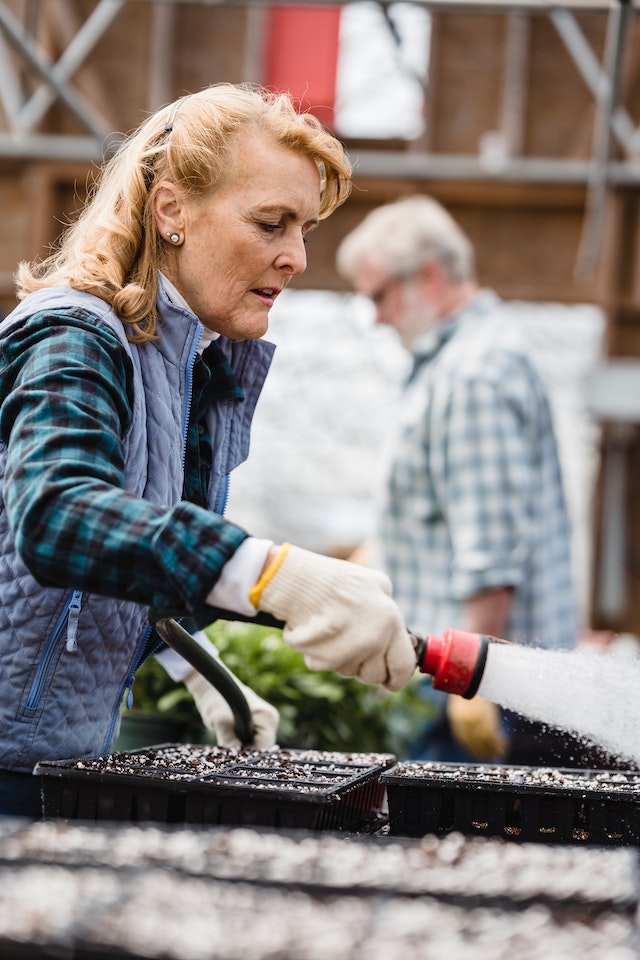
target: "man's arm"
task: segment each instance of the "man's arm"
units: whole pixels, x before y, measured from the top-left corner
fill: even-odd
[[[507,746],[507,740],[501,725],[501,717],[498,705],[477,695],[469,700],[452,694],[447,701],[446,711],[452,735],[458,744],[469,753],[472,758],[484,762],[503,759]],[[515,588],[508,586],[501,586],[483,591],[468,599],[465,604],[465,628],[472,632],[486,634],[502,638],[508,621]]]
[[[464,603],[464,628],[472,632],[485,634],[503,639],[508,624],[514,593],[514,588],[510,586],[499,586],[481,592],[470,598]]]

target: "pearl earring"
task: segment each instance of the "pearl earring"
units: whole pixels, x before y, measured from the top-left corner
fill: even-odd
[[[168,234],[168,237],[172,243],[178,243],[180,240],[180,236],[178,233],[174,232]]]

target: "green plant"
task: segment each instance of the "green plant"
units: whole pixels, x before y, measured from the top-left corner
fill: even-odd
[[[280,711],[280,721],[278,739],[282,746],[344,751],[389,752],[402,756],[406,754],[408,742],[421,728],[431,709],[419,693],[419,681],[412,682],[400,692],[392,694],[331,672],[317,672],[307,669],[302,656],[283,642],[281,632],[270,628],[218,620],[205,631],[218,648],[225,664],[245,683]]]
[[[172,680],[164,669],[154,657],[149,657],[136,673],[133,688],[133,713],[159,716],[175,725],[179,731],[181,740],[200,741],[206,734],[202,722],[191,695],[183,684]],[[125,707],[124,718],[128,715]]]
[[[392,694],[331,672],[318,672],[307,669],[302,656],[283,642],[281,631],[252,624],[217,620],[206,631],[227,667],[243,682],[280,711],[278,741],[281,746],[305,749],[394,753],[398,757],[405,757],[409,740],[419,731],[431,708],[419,694],[419,680],[413,681],[401,691]],[[133,689],[135,710],[158,713],[179,723],[184,729],[181,739],[202,740],[203,727],[192,697],[182,684],[173,682],[155,659],[151,657],[137,672]]]

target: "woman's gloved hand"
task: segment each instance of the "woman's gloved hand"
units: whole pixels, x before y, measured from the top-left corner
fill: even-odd
[[[391,597],[391,581],[381,572],[285,544],[250,593],[251,602],[259,610],[267,612],[284,622],[283,639],[293,648],[303,653],[307,666],[314,670],[332,670],[344,676],[354,677],[368,684],[380,684],[390,691],[400,690],[417,669],[415,652],[399,609]]]
[[[452,735],[456,742],[475,759],[482,762],[497,761],[505,757],[508,744],[507,738],[502,728],[500,709],[492,701],[476,696],[468,700],[454,694],[447,696],[446,713]]]
[[[194,669],[185,678],[183,682],[193,697],[197,708],[207,729],[215,733],[218,745],[227,748],[239,749],[243,746],[234,730],[234,718],[230,706],[220,692],[203,676]],[[242,690],[251,712],[255,736],[251,744],[243,745],[261,749],[269,749],[275,745],[279,720],[278,711],[235,677],[235,683]]]

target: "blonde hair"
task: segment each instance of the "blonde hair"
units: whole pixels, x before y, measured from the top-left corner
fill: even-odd
[[[113,307],[124,324],[129,325],[128,338],[135,343],[156,338],[157,271],[163,247],[153,219],[153,198],[159,182],[168,181],[181,186],[194,199],[214,192],[229,174],[227,157],[237,135],[247,132],[261,132],[271,136],[275,143],[311,158],[321,174],[320,219],[328,217],[348,197],[351,190],[351,166],[342,144],[309,113],[298,113],[289,95],[273,93],[255,85],[222,83],[182,98],[149,117],[128,137],[113,158],[106,163],[79,218],[64,233],[57,248],[43,261],[19,264],[16,274],[19,300],[35,290],[63,284],[99,296]]]

